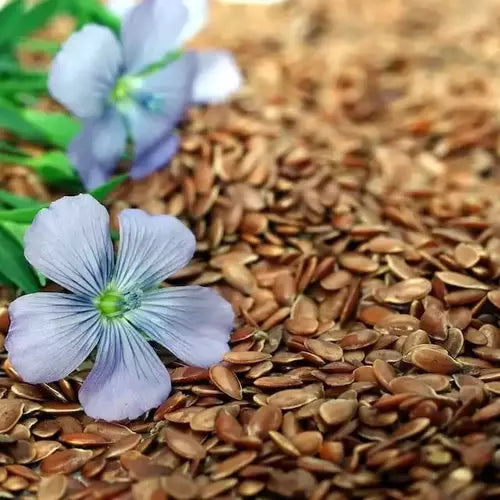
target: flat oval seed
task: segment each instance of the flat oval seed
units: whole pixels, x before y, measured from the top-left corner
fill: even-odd
[[[238,378],[232,370],[222,365],[216,365],[211,367],[209,373],[210,379],[217,388],[234,399],[241,400],[242,398],[242,389],[241,384]]]
[[[60,441],[71,445],[78,446],[101,446],[107,444],[111,442],[102,436],[97,434],[85,433],[66,433],[68,434],[63,434],[59,437]]]
[[[459,370],[461,365],[445,352],[423,346],[418,346],[412,350],[410,356],[410,361],[416,366],[427,372],[431,373],[446,374],[453,373]]]
[[[461,288],[471,288],[481,290],[489,290],[492,288],[483,282],[469,276],[454,272],[445,271],[441,272],[437,272],[436,275],[438,278],[446,284],[454,286]]]
[[[355,350],[362,349],[371,345],[375,344],[379,337],[379,334],[374,330],[365,329],[351,332],[340,340],[340,346],[345,350]]]
[[[217,464],[215,468],[214,472],[211,476],[211,480],[217,480],[225,478],[231,475],[253,462],[257,456],[257,451],[244,451],[239,453],[238,453],[227,459]]]
[[[43,474],[70,474],[78,470],[93,457],[93,452],[89,450],[71,449],[67,450],[57,451],[42,461],[40,469]]]
[[[167,427],[162,430],[162,435],[169,448],[177,454],[185,458],[194,460],[197,459],[202,459],[206,456],[206,452],[202,445],[192,436],[190,434],[179,431],[171,427]]]
[[[319,413],[324,422],[330,425],[338,425],[343,423],[352,419],[356,413],[358,404],[357,401],[348,399],[338,399],[334,400],[330,400],[322,404],[319,409]]]
[[[5,433],[12,429],[16,425],[20,418],[23,412],[24,405],[21,401],[17,400],[7,400],[3,399],[5,400],[0,400],[0,433]]]
[[[316,395],[304,389],[291,389],[285,390],[272,395],[268,399],[268,403],[276,406],[282,409],[292,409],[297,408],[317,399]]]
[[[326,290],[331,291],[335,291],[341,289],[349,284],[353,277],[351,273],[345,270],[341,270],[331,274],[327,276],[321,280],[320,285]]]
[[[224,354],[224,360],[233,364],[252,364],[259,363],[263,361],[271,358],[271,354],[263,352],[253,351],[232,351]]]
[[[307,338],[304,344],[306,348],[318,356],[325,360],[330,362],[337,361],[341,360],[343,356],[343,352],[342,348],[338,345],[334,343],[315,339],[311,339]]]
[[[58,500],[62,499],[65,495],[68,484],[68,479],[65,475],[61,474],[57,474],[41,478],[39,487],[38,492],[38,500]]]

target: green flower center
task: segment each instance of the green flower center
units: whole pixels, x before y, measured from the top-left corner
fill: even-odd
[[[137,79],[129,76],[125,76],[118,79],[115,86],[111,92],[110,98],[115,104],[122,103],[130,98],[133,91],[137,86]]]
[[[142,297],[142,292],[141,290],[130,292],[123,294],[114,289],[110,288],[100,294],[95,300],[95,305],[102,316],[106,318],[118,318],[123,316],[127,312],[140,306]]]

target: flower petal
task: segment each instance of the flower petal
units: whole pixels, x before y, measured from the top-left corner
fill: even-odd
[[[198,286],[188,286],[175,288],[164,288],[148,292],[143,296],[140,308],[128,312],[127,317],[134,326],[153,340],[161,344],[186,363],[195,366],[208,367],[221,361],[224,354],[229,350],[228,343],[229,334],[233,327],[234,315],[231,305],[213,290]]]
[[[134,179],[139,179],[145,177],[168,163],[178,150],[180,140],[178,135],[174,133],[158,143],[158,144],[135,159],[135,162],[130,171],[130,177]]]
[[[126,128],[118,112],[113,108],[109,107],[100,118],[86,120],[80,133],[74,137],[68,148],[68,158],[79,174],[86,188],[92,189],[107,181],[124,151],[126,146]]]
[[[108,282],[113,268],[113,249],[109,233],[109,215],[105,208],[87,193],[76,196],[64,197],[50,204],[49,208],[40,211],[26,232],[25,239],[25,255],[28,261],[45,276],[73,292],[92,297],[98,294]]]
[[[175,127],[182,117],[191,97],[191,92],[195,71],[195,60],[192,54],[185,54],[162,69],[144,78],[141,82],[141,87],[134,92],[134,104],[126,110],[128,124],[134,143],[136,158],[140,158],[172,132]]]
[[[89,416],[106,420],[119,420],[136,418],[148,410],[161,404],[170,392],[171,384],[168,372],[156,354],[154,350],[140,334],[129,324],[125,321],[109,321],[104,330],[98,348],[98,352],[95,364],[80,390],[79,397],[85,411]]]
[[[121,19],[125,14],[126,12],[137,5],[137,0],[108,0],[106,4],[107,8],[114,14]]]
[[[49,76],[48,86],[52,97],[69,109],[72,113],[81,118],[97,117],[103,112],[106,101],[121,71],[123,62],[120,45],[114,34],[107,28],[93,24],[89,24],[79,31],[71,35],[53,61]]]
[[[183,0],[188,12],[187,21],[183,28],[178,40],[178,45],[179,47],[196,35],[206,24],[208,19],[208,4],[207,0]]]
[[[139,72],[151,64],[157,62],[169,52],[178,49],[177,40],[188,18],[187,10],[182,0],[143,0],[140,4],[126,12],[122,22],[121,35],[127,72],[132,73]]]
[[[119,213],[120,237],[120,245],[113,279],[113,283],[124,293],[137,289],[146,290],[156,285],[187,264],[194,254],[196,243],[193,233],[177,218],[167,215],[150,215],[140,209],[127,209]]]
[[[222,51],[207,51],[203,52],[196,52],[197,70],[193,85],[192,98],[192,102],[197,103],[219,103],[225,100],[232,94],[240,89],[243,81],[241,73],[234,59],[228,52]]]
[[[77,368],[89,355],[96,344],[100,333],[100,324],[97,311],[90,300],[72,294],[41,292],[20,297],[10,304],[9,310],[11,322],[6,345],[12,365],[27,383],[44,383],[56,381],[66,376]]]

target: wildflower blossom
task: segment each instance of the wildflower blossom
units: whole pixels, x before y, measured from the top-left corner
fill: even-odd
[[[131,8],[126,8],[126,2],[119,8],[124,11],[119,39],[106,27],[90,23],[71,35],[53,61],[49,77],[49,89],[52,96],[82,121],[82,130],[73,140],[68,149],[68,155],[87,188],[93,188],[107,180],[125,151],[127,140],[131,139],[134,149],[134,160],[129,174],[134,178],[144,177],[167,162],[177,149],[179,140],[174,131],[189,103],[212,103],[224,100],[241,85],[241,76],[231,56],[223,51],[182,51],[182,45],[203,26],[206,15],[206,0],[145,0]]]
[[[187,364],[207,367],[220,361],[228,348],[228,338],[234,319],[231,306],[213,290],[197,286],[158,288],[158,284],[188,263],[195,250],[195,237],[178,219],[165,215],[151,216],[141,210],[129,209],[119,213],[120,246],[115,264],[109,232],[109,217],[105,208],[89,195],[60,198],[37,215],[25,238],[25,254],[30,263],[46,276],[72,293],[42,292],[17,298],[10,306],[11,323],[6,345],[12,365],[28,383],[52,382],[70,374],[97,348],[95,364],[83,384],[79,396],[86,413],[92,417],[113,420],[137,417],[147,410],[160,404],[172,389],[168,372],[148,341],[158,342]]]

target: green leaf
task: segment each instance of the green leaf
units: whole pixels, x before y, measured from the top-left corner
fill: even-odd
[[[102,203],[106,199],[108,195],[121,185],[128,177],[128,174],[122,174],[112,178],[111,180],[95,189],[90,192],[93,197]]]
[[[82,187],[78,176],[68,159],[66,154],[60,151],[51,151],[39,156],[34,157],[30,159],[28,166],[34,169],[47,184],[62,185],[73,190]]]
[[[32,157],[0,152],[0,162],[18,165],[28,166],[38,173],[43,180],[48,184],[55,185],[61,185],[71,191],[82,190],[82,186],[77,174],[71,165],[65,153],[58,151],[50,151],[41,155]]]
[[[28,35],[46,25],[49,20],[61,9],[63,2],[56,0],[46,0],[46,1],[39,3],[32,8],[24,12],[20,25],[16,27],[13,36],[15,40]]]
[[[56,42],[51,40],[47,40],[36,38],[28,38],[23,40],[19,43],[19,47],[25,50],[33,52],[42,52],[46,53],[50,55],[54,55],[58,52],[60,48],[60,44]]]
[[[0,223],[3,228],[24,248],[24,237],[27,230],[30,226],[30,224],[22,224],[11,222],[4,222]],[[36,270],[37,269],[32,268],[37,276],[41,286],[45,286],[47,282],[47,278]]]
[[[36,207],[20,208],[14,209],[0,210],[0,222],[8,221],[22,223],[31,224],[33,220],[37,214],[41,209],[50,206],[46,203]]]
[[[23,2],[20,0],[15,0],[0,10],[0,46],[15,40],[16,32],[22,22],[23,10]]]
[[[71,117],[63,113],[46,113],[31,109],[22,110],[22,115],[25,120],[39,130],[51,144],[65,150],[73,137],[80,131],[80,123]]]
[[[6,190],[0,189],[0,202],[4,203],[4,204],[14,208],[28,208],[39,207],[43,204],[38,201],[28,197],[16,195]]]
[[[68,12],[78,19],[81,24],[92,22],[107,26],[117,34],[120,32],[120,20],[109,10],[97,0],[73,0],[67,3],[67,8]]]
[[[45,142],[47,137],[37,128],[26,120],[22,115],[22,110],[18,109],[8,102],[0,98],[0,128],[12,133],[23,139],[41,142]]]
[[[31,293],[38,291],[40,287],[37,278],[24,257],[23,247],[14,239],[2,224],[0,224],[0,271],[4,276],[18,287],[24,292]]]
[[[35,76],[30,77],[26,74],[20,74],[9,77],[4,77],[0,82],[0,94],[6,94],[24,92],[46,92],[47,86],[47,75],[42,73],[38,74]]]
[[[60,148],[65,149],[73,137],[80,129],[80,125],[78,121],[63,113],[48,113],[33,109],[26,109],[20,108],[12,104],[5,99],[0,98],[0,127],[9,132],[13,133],[21,138],[55,146]]]

